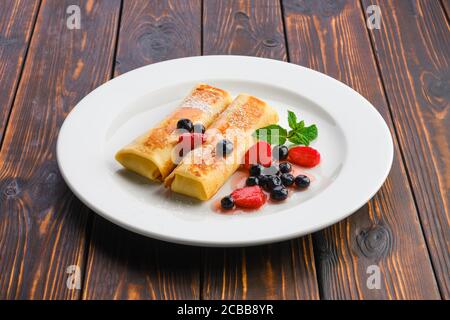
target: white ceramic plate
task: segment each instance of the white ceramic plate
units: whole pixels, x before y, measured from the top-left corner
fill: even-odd
[[[172,60],[143,67],[120,76],[104,84],[85,97],[68,116],[61,128],[57,145],[58,164],[65,180],[74,193],[90,208],[107,219],[127,229],[147,236],[178,243],[209,246],[241,246],[272,242],[301,236],[323,228],[344,219],[366,203],[379,189],[388,175],[393,159],[393,144],[389,129],[381,116],[369,102],[351,88],[321,73],[292,64],[267,59],[237,56],[204,56]],[[216,201],[231,191],[230,180],[211,201],[200,202],[168,192],[160,185],[148,182],[144,179],[123,169],[113,158],[117,150],[164,118],[197,82],[204,82],[228,90],[234,95],[244,91],[266,101],[279,111],[281,125],[287,126],[287,109],[293,110],[307,123],[317,123],[320,137],[311,145],[322,153],[321,165],[306,171],[315,178],[307,191],[297,192],[286,201],[277,205],[267,205],[257,212],[229,215],[216,213],[213,208]]]

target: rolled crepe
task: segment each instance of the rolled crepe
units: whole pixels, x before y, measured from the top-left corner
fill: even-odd
[[[226,181],[238,168],[248,148],[255,143],[253,134],[255,130],[278,122],[278,115],[276,111],[262,100],[245,94],[240,94],[209,128],[206,133],[207,139],[202,146],[191,151],[165,180],[165,185],[175,192],[190,196],[202,200],[209,200]],[[217,145],[224,139],[230,140],[233,144],[233,151],[224,158],[217,150]]]
[[[181,103],[179,107],[156,126],[117,152],[115,158],[119,162],[126,168],[152,180],[163,181],[175,167],[172,156],[173,150],[178,142],[178,138],[180,133],[177,129],[177,121],[184,118],[191,120],[194,124],[201,123],[207,128],[231,102],[231,97],[228,92],[202,83],[199,83]]]

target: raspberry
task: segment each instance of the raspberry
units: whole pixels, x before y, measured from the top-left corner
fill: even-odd
[[[271,145],[264,141],[259,141],[251,147],[248,150],[245,155],[245,159],[244,166],[248,169],[255,164],[260,164],[265,167],[269,167],[272,163],[272,152]]]
[[[289,152],[288,157],[289,161],[300,166],[307,167],[313,167],[320,163],[320,153],[316,150],[310,147],[302,146],[298,146],[290,149]]]
[[[237,189],[230,194],[236,206],[243,208],[255,209],[260,207],[266,202],[266,197],[260,186],[252,186],[248,187]]]

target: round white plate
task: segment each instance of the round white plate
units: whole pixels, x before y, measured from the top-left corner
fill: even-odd
[[[305,235],[344,219],[366,203],[379,189],[388,175],[393,159],[393,144],[389,129],[381,116],[368,101],[352,89],[338,81],[318,72],[292,64],[268,59],[238,56],[203,56],[172,60],[143,67],[120,76],[104,84],[85,97],[68,116],[60,131],[57,146],[58,163],[63,177],[76,196],[94,211],[112,222],[132,231],[151,237],[178,243],[208,246],[239,246],[273,242]],[[319,137],[311,144],[322,154],[322,163],[317,167],[306,171],[315,178],[308,190],[296,193],[283,203],[266,205],[254,213],[220,214],[214,210],[214,203],[232,190],[229,180],[210,201],[202,202],[168,192],[161,185],[152,183],[124,169],[113,159],[116,151],[165,117],[197,82],[204,82],[230,91],[234,96],[241,92],[252,94],[268,102],[279,112],[281,125],[287,127],[287,109],[292,110],[308,124],[317,123]]]

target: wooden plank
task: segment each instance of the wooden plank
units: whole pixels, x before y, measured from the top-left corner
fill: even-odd
[[[442,296],[446,299],[450,299],[450,219],[449,215],[450,197],[450,130],[450,27],[443,8],[438,1],[371,1],[369,2],[380,6],[383,12],[382,29],[370,32],[374,45],[397,133],[408,171],[423,228]],[[365,6],[369,1],[364,1]]]
[[[395,149],[394,163],[390,175],[382,188],[369,203],[349,218],[314,235],[314,244],[322,298],[327,299],[437,299],[439,294],[411,192],[393,128],[392,121],[374,58],[359,1],[353,0],[330,2],[325,0],[303,3],[287,0],[283,2],[290,57],[292,62],[321,71],[346,83],[367,98],[380,112],[388,124],[393,134]],[[372,265],[379,267],[381,279],[381,289],[369,289],[367,282],[369,276],[368,267]],[[383,11],[383,16],[389,13]],[[339,108],[339,101],[335,107]]]
[[[0,148],[7,121],[16,91],[29,43],[39,6],[40,0],[29,1],[25,0],[6,0],[0,2],[0,89],[0,120]]]
[[[202,296],[206,299],[315,299],[319,297],[316,278],[311,236],[271,245],[243,248],[219,249],[204,249],[203,285]],[[204,54],[231,54],[252,55],[282,60],[286,60],[286,54],[281,13],[279,2],[268,0],[210,1],[206,0],[204,4],[203,21],[203,41]]]
[[[96,216],[93,226],[88,259],[87,273],[83,295],[83,299],[199,299],[201,248],[171,244],[143,237],[129,232],[112,224],[101,218]],[[200,55],[201,51],[201,1],[172,0],[168,1],[145,1],[125,0],[123,6],[115,71],[115,75],[119,75],[130,70],[150,63],[187,56]]]
[[[67,277],[66,268],[73,264],[82,270],[85,260],[85,232],[88,219],[87,210],[69,191],[59,173],[56,162],[55,147],[58,129],[68,112],[83,96],[108,79],[111,71],[114,41],[119,15],[119,1],[103,0],[99,1],[49,0],[42,3],[29,51],[0,156],[1,167],[0,180],[1,199],[0,208],[0,299],[72,299],[80,297],[80,290],[69,290],[66,285]],[[66,26],[66,8],[74,3],[81,8],[82,24],[80,30],[69,30]]]
[[[450,0],[441,0],[441,2],[443,6],[446,13],[447,18],[447,22],[448,20],[450,9]]]

